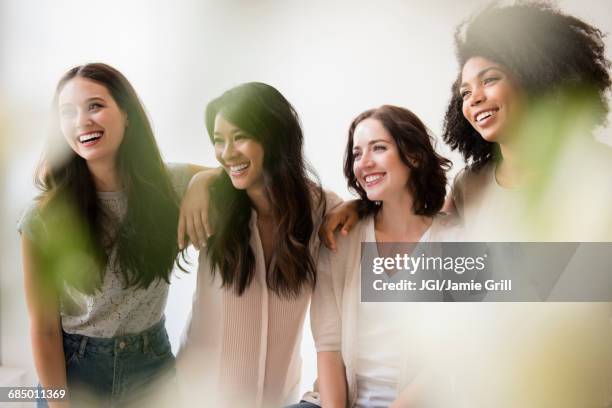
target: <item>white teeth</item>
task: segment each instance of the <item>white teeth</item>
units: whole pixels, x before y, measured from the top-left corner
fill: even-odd
[[[102,132],[93,132],[95,133],[90,133],[79,136],[79,141],[82,143],[95,139],[102,137]]]
[[[369,175],[365,177],[366,184],[367,183],[371,183],[378,180],[384,176],[383,174],[377,174],[375,175]]]
[[[495,111],[496,110],[490,110],[488,111],[482,112],[477,115],[476,117],[476,121],[480,121],[494,115]]]
[[[230,166],[230,170],[233,172],[238,172],[248,167],[249,165],[249,163],[243,163],[243,164],[232,166]]]

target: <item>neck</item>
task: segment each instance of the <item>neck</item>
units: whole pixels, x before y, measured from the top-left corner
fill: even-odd
[[[405,194],[398,195],[392,199],[383,201],[382,206],[375,219],[375,227],[377,232],[394,241],[418,241],[422,235],[432,223],[433,218],[414,214],[413,209],[413,199],[411,194],[406,191]]]
[[[496,168],[495,174],[497,182],[500,186],[508,188],[514,188],[522,186],[534,180],[536,169],[529,162],[520,151],[519,147],[508,143],[499,144],[501,159]]]
[[[121,191],[123,187],[117,171],[115,160],[111,161],[103,161],[87,162],[87,166],[92,175],[96,190],[100,192],[112,192]]]
[[[259,218],[272,216],[272,210],[271,205],[263,186],[261,187],[255,187],[247,190],[247,194],[252,202],[256,212],[257,212]]]

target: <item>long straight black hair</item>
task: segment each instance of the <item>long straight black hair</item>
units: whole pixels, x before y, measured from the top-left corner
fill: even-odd
[[[206,124],[209,135],[213,141],[215,118],[219,115],[245,132],[264,147],[263,175],[265,192],[271,204],[275,229],[274,252],[276,259],[273,269],[266,277],[267,286],[277,294],[286,297],[297,297],[305,286],[314,285],[316,278],[315,263],[309,251],[309,242],[314,232],[313,211],[317,206],[323,215],[325,203],[320,185],[307,177],[309,173],[316,177],[305,162],[302,151],[303,135],[298,115],[292,106],[278,90],[264,83],[251,82],[232,88],[209,103],[206,109]],[[219,272],[224,286],[234,289],[238,295],[242,295],[253,280],[255,264],[254,254],[249,244],[251,233],[249,226],[252,204],[246,192],[234,188],[228,175],[224,172],[211,186],[211,201],[209,217],[212,222],[215,233],[208,240],[207,249],[213,274]]]
[[[179,200],[173,188],[169,174],[158,149],[149,120],[135,91],[126,78],[116,69],[103,63],[91,63],[71,68],[60,80],[57,86],[54,99],[54,108],[56,113],[59,93],[68,82],[78,77],[93,81],[105,87],[127,118],[127,124],[123,139],[118,151],[116,165],[127,199],[127,212],[114,237],[103,237],[102,220],[103,216],[92,177],[85,160],[70,149],[59,128],[59,123],[55,124],[37,171],[37,185],[42,191],[39,197],[39,205],[44,217],[44,210],[60,202],[68,202],[92,243],[88,248],[89,255],[96,261],[101,280],[108,260],[109,240],[117,246],[117,261],[126,286],[146,288],[153,282],[163,278],[167,283],[178,253],[176,232],[179,209]],[[95,289],[95,285],[79,287],[87,291]]]

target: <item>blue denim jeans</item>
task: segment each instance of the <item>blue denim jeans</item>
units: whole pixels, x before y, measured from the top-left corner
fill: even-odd
[[[158,387],[174,381],[175,363],[163,318],[159,323],[138,334],[105,338],[97,338],[73,334],[64,333],[63,338],[69,396],[73,406],[94,406],[113,407],[134,405],[153,394]],[[41,400],[36,403],[39,408],[48,406],[46,400]]]
[[[298,404],[294,404],[286,407],[284,408],[321,408],[320,406],[313,403],[307,401],[301,400]]]

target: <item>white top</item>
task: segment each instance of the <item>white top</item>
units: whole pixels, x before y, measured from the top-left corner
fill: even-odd
[[[456,303],[445,313],[439,315],[440,338],[445,339],[436,350],[444,369],[453,376],[453,386],[459,397],[447,398],[445,407],[499,406],[501,400],[505,406],[536,407],[606,406],[612,398],[612,303],[598,302],[488,302],[484,303]],[[489,164],[478,171],[464,170],[456,177],[451,194],[468,233],[466,239],[478,241],[591,241],[610,240],[610,204],[612,197],[612,181],[609,160],[602,162],[591,155],[581,155],[579,162],[564,162],[551,176],[546,190],[536,191],[503,188],[495,181],[495,164]],[[574,254],[574,261],[579,266],[588,264]],[[440,394],[446,393],[447,388],[441,385],[437,387]],[[572,277],[565,276],[559,284]]]
[[[257,213],[252,210],[250,224],[250,245],[255,257],[255,277],[242,296],[237,296],[232,289],[221,289],[221,279],[217,273],[213,279],[205,249],[200,252],[197,286],[190,319],[177,359],[177,371],[185,402],[202,401],[205,394],[206,406],[237,407],[272,407],[297,401],[301,367],[300,346],[302,329],[306,311],[310,300],[311,290],[304,290],[297,298],[291,299],[280,297],[267,287],[265,279],[266,273],[264,254],[257,226]],[[319,210],[314,216],[314,228],[309,247],[315,262],[318,256],[319,242],[317,232],[323,215]],[[341,201],[336,195],[326,193],[326,209],[332,208]],[[271,268],[274,264],[274,256],[269,264]]]
[[[425,366],[424,354],[432,349],[430,345],[438,338],[431,334],[437,331],[430,324],[436,320],[440,303],[399,302],[380,304],[371,303],[363,305],[360,301],[361,242],[375,242],[374,221],[372,217],[368,217],[357,224],[346,237],[340,237],[337,242],[337,251],[333,253],[322,247],[318,265],[318,278],[311,309],[311,324],[317,352],[328,351],[341,351],[345,367],[348,386],[348,406],[352,408],[356,404],[370,406],[382,397],[381,406],[388,406],[388,401],[395,398],[404,388],[413,382]],[[437,216],[432,225],[421,241],[442,242],[453,238],[456,231],[452,222]],[[389,320],[382,319],[372,327],[364,327],[364,318],[375,317],[377,311],[391,312]],[[376,381],[371,381],[363,387],[363,377],[376,377]],[[380,341],[379,351],[369,345]],[[366,347],[360,351],[359,338]],[[380,353],[376,358],[368,353]],[[378,375],[382,376],[382,382],[378,382]],[[388,361],[396,357],[395,363]]]
[[[120,335],[139,333],[159,322],[163,316],[168,294],[168,284],[162,280],[153,283],[147,288],[125,288],[123,278],[117,262],[117,246],[109,243],[110,250],[107,264],[99,290],[90,295],[65,284],[60,292],[60,308],[62,327],[65,332],[93,337],[108,338]],[[104,237],[112,236],[124,218],[127,211],[127,196],[122,192],[99,192],[98,196],[101,206],[105,211]],[[36,223],[45,227],[37,206],[34,201],[24,214],[18,224],[18,230],[31,239],[35,239],[33,231]],[[184,164],[169,164],[168,167],[173,185],[177,193],[182,197],[189,181],[188,165]]]
[[[360,302],[358,307],[355,375],[356,373],[357,389],[356,407],[388,407],[397,397],[398,382],[403,363],[403,356],[402,349],[410,345],[404,343],[400,328],[410,321],[414,309],[402,302]],[[366,226],[366,242],[376,242],[374,222],[367,221]],[[425,242],[429,240],[431,230],[429,227],[418,241]],[[384,280],[388,276],[384,273],[380,277]]]

